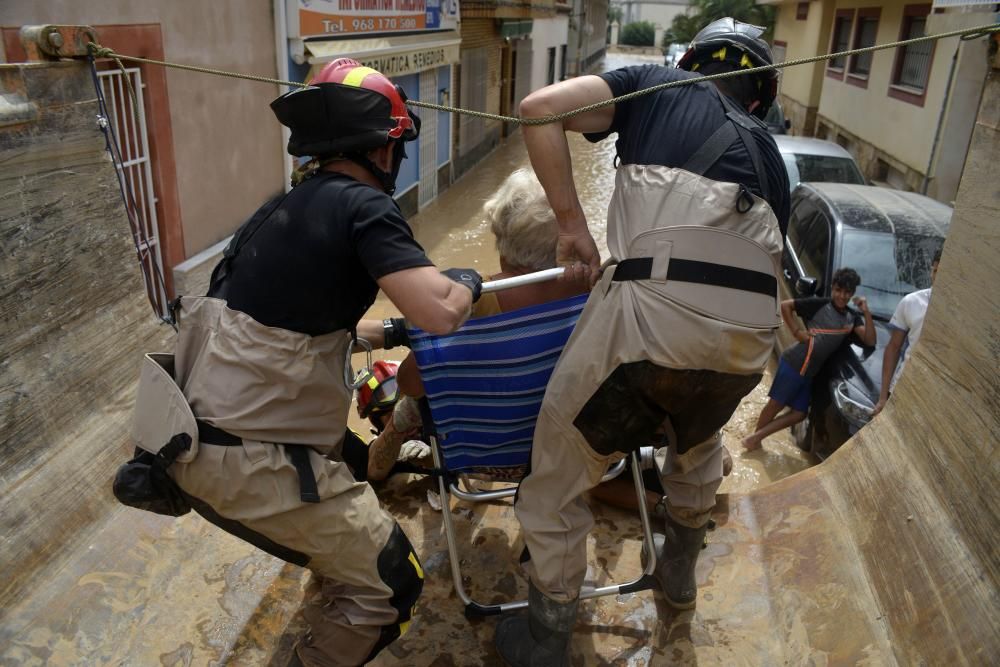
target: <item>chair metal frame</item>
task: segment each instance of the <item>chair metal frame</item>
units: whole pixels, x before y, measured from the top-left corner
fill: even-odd
[[[441,499],[441,509],[454,588],[465,607],[466,618],[486,617],[525,608],[529,605],[526,599],[497,604],[483,604],[473,599],[466,590],[463,581],[457,542],[451,510],[450,497],[472,502],[491,501],[515,496],[517,486],[489,491],[467,491],[460,489],[443,467],[444,459],[437,434],[432,424],[429,407],[425,398],[420,402],[425,426],[425,435],[429,439],[435,469],[445,473],[436,475]],[[633,580],[620,584],[614,584],[593,588],[581,588],[580,599],[590,599],[610,595],[637,592],[654,588],[657,584],[653,576],[657,563],[639,458],[636,450],[629,454],[633,481],[635,487],[643,533],[643,538],[646,564],[641,574]],[[627,468],[624,458],[605,472],[602,482],[618,477]]]
[[[428,401],[425,397],[420,404],[426,438],[430,443],[441,499],[443,520],[449,553],[449,558],[455,591],[464,604],[466,617],[471,618],[495,615],[528,607],[527,599],[497,604],[483,604],[472,599],[463,583],[458,548],[451,511],[451,497],[473,502],[491,501],[514,496],[517,490],[516,484],[506,488],[488,491],[467,491],[460,488],[453,480],[454,473],[444,467],[445,458],[440,446],[440,439],[433,421]],[[638,452],[634,451],[629,454],[642,527],[646,564],[639,577],[625,583],[580,589],[580,599],[587,599],[652,589],[657,585],[653,575],[657,563]],[[484,283],[482,291],[486,293],[558,278],[565,270],[561,267],[530,274]],[[627,465],[623,458],[605,473],[602,482],[619,476]]]

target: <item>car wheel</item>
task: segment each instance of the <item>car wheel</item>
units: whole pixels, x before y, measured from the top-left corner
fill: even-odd
[[[792,426],[790,430],[795,443],[801,449],[807,452],[811,452],[812,448],[812,430],[810,426],[810,419],[808,414],[804,420]]]

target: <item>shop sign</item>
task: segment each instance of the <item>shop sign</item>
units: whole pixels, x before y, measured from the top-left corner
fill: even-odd
[[[376,33],[381,34],[403,32],[449,30],[457,29],[459,20],[459,0],[294,0],[289,3],[288,31],[290,38],[353,36]]]
[[[372,68],[390,77],[415,73],[429,69],[450,64],[459,60],[459,49],[458,44],[451,46],[427,49],[408,52],[388,54],[359,59],[362,65]]]

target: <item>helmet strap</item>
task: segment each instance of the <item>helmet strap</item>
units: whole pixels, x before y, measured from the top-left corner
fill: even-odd
[[[381,184],[384,192],[390,196],[394,194],[396,187],[395,182],[401,160],[394,160],[394,167],[392,172],[386,172],[377,166],[365,155],[358,153],[354,153],[343,156],[371,172]]]

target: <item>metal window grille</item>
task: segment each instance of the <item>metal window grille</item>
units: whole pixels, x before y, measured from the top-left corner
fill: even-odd
[[[547,49],[548,62],[547,65],[547,84],[552,85],[555,81],[556,55],[556,47],[551,47]]]
[[[848,50],[853,19],[852,15],[836,16],[834,25],[833,52],[840,52]],[[829,68],[843,69],[845,64],[845,56],[840,56],[829,61]]]
[[[142,274],[149,297],[161,316],[168,316],[168,299],[162,279],[164,273],[159,244],[156,210],[157,199],[154,190],[144,105],[144,86],[139,68],[127,68],[124,73],[119,69],[98,72],[113,129],[123,161],[116,166],[123,176],[129,198],[126,206],[133,210],[136,226],[133,230],[141,264]],[[124,76],[129,76],[136,98],[137,114]]]
[[[895,84],[911,87],[922,91],[925,87],[928,79],[931,62],[931,55],[933,46],[931,42],[923,42],[903,47],[898,71]],[[904,39],[910,39],[925,36],[926,18],[921,16],[906,17],[907,23],[904,32]]]
[[[863,48],[870,47],[875,45],[876,36],[879,18],[874,17],[860,17],[854,48]],[[851,60],[850,73],[866,76],[870,73],[873,53],[869,53],[854,55]]]

